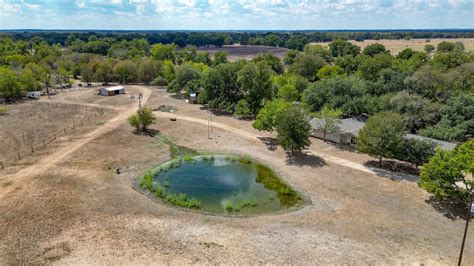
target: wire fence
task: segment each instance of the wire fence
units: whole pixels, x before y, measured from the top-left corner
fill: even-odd
[[[25,157],[33,155],[41,151],[49,145],[60,140],[61,137],[70,136],[70,134],[76,131],[85,125],[98,122],[97,118],[102,117],[105,113],[104,108],[86,106],[78,105],[81,110],[87,112],[79,117],[74,117],[72,121],[68,121],[68,125],[60,128],[50,133],[46,137],[36,138],[36,137],[27,143],[24,141],[26,133],[22,130],[20,144],[15,147],[17,148],[12,148],[7,151],[5,150],[1,153],[5,152],[0,159],[0,170],[4,170],[7,166],[12,165],[20,161],[25,159]],[[64,107],[71,108],[71,106],[60,103],[42,102],[40,101],[33,104],[34,105],[51,108],[54,107]],[[23,111],[22,109],[21,114],[23,117],[28,116],[28,112]]]

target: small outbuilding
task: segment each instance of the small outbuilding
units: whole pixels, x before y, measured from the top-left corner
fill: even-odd
[[[30,99],[40,99],[41,95],[41,91],[30,91],[26,93],[26,97]]]
[[[99,90],[99,94],[103,96],[111,96],[115,95],[124,94],[126,93],[125,88],[122,86],[114,86],[112,87],[104,87]]]
[[[405,137],[405,139],[414,139],[427,141],[435,143],[436,145],[437,146],[443,150],[449,151],[454,149],[457,145],[457,143],[449,142],[422,136],[417,135],[413,134],[406,134]]]

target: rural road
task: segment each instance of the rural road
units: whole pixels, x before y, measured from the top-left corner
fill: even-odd
[[[332,163],[351,168],[360,171],[375,175],[381,176],[393,179],[405,180],[414,181],[418,179],[418,176],[397,172],[393,172],[382,169],[366,166],[362,164],[330,155],[315,151],[310,149],[305,151],[306,153],[312,155],[317,156],[326,161]],[[213,121],[212,123],[213,127],[217,127],[218,128],[236,133],[244,137],[258,141],[260,141],[259,137],[264,137],[259,135],[224,124],[217,122]],[[179,115],[175,113],[155,112],[157,117],[168,118],[175,118],[187,121],[201,124],[207,126],[208,124],[208,120],[202,119],[186,116]]]
[[[83,136],[81,138],[66,145],[52,154],[44,158],[35,164],[21,170],[10,177],[14,180],[17,185],[21,183],[18,180],[26,177],[43,173],[48,169],[56,164],[78,149],[92,140],[110,131],[115,129],[137,110],[139,106],[134,106],[123,111],[99,127]],[[143,94],[142,104],[145,105],[151,94],[151,92],[148,88],[140,86],[140,90]],[[16,185],[6,187],[10,188],[0,194],[0,199],[9,192],[15,189]]]

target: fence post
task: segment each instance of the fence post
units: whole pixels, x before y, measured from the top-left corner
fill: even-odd
[[[31,147],[31,152],[34,153],[34,149],[32,144]]]
[[[4,166],[3,162],[0,162],[2,169],[3,170],[4,170]]]
[[[19,161],[20,159],[21,161],[21,157],[18,151],[17,153]]]
[[[45,148],[46,146],[46,140],[43,140],[44,146]]]

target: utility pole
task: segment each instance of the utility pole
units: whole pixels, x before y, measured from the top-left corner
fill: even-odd
[[[473,209],[473,204],[472,193],[473,191],[472,186],[467,186],[466,184],[466,188],[468,189],[468,198],[469,196],[468,203],[468,214],[466,218],[466,222],[464,232],[461,248],[458,262],[458,266],[461,266],[462,259],[465,243],[466,238],[469,224],[471,217]],[[473,173],[462,172],[467,182],[474,182]]]
[[[139,101],[139,111],[141,111],[142,107],[141,101],[143,96],[142,92],[140,92],[138,97]]]

